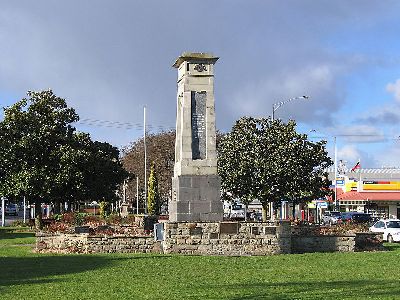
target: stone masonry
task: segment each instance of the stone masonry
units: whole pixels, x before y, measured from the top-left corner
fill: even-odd
[[[164,241],[155,241],[153,236],[106,235],[72,234],[53,234],[37,233],[36,249],[38,252],[79,253],[113,253],[117,252],[124,253],[172,253],[198,255],[225,255],[230,256],[265,255],[316,252],[344,252],[384,250],[382,243],[382,235],[375,233],[357,233],[345,235],[315,235],[308,233],[294,233],[294,230],[287,221],[280,224],[243,222],[195,222],[191,223],[175,222],[164,223]]]
[[[219,58],[210,54],[204,53],[183,53],[172,66],[178,69],[178,76],[175,156],[174,175],[172,182],[172,198],[169,204],[169,213],[170,221],[176,222],[217,221],[223,221],[223,206],[220,200],[220,179],[217,173],[216,138],[215,117],[214,88],[214,65]]]

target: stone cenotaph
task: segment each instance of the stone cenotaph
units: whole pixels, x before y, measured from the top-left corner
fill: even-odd
[[[184,52],[176,61],[173,66],[178,69],[177,92],[177,108],[175,154],[174,176],[172,180],[172,198],[169,204],[169,220],[174,222],[223,221],[223,205],[220,199],[220,179],[217,173],[216,134],[215,117],[214,86],[214,65],[219,58],[207,53],[190,53]]]

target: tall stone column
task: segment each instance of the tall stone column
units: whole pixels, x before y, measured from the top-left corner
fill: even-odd
[[[178,69],[177,107],[176,130],[175,157],[174,176],[172,180],[172,187],[173,191],[172,198],[169,204],[169,221],[221,221],[223,217],[223,206],[220,200],[220,179],[217,173],[216,138],[215,115],[214,86],[214,65],[219,58],[207,53],[183,53],[172,66]]]

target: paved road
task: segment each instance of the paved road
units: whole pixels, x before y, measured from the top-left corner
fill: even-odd
[[[18,216],[10,216],[6,215],[5,218],[5,226],[9,226],[12,225],[13,222],[17,220],[23,221],[23,209],[21,212],[20,210]],[[26,218],[28,221],[29,215],[27,212]],[[1,213],[0,215],[0,227],[1,225]]]

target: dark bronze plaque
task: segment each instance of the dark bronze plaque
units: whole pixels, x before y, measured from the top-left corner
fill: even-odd
[[[239,223],[237,222],[221,222],[220,225],[220,234],[237,234],[239,229]]]
[[[206,109],[206,103],[207,95],[205,91],[199,92],[191,91],[191,117],[192,139],[192,159],[206,159],[206,125],[205,121]]]
[[[265,227],[264,230],[264,234],[269,235],[275,235],[276,233],[276,227]]]

